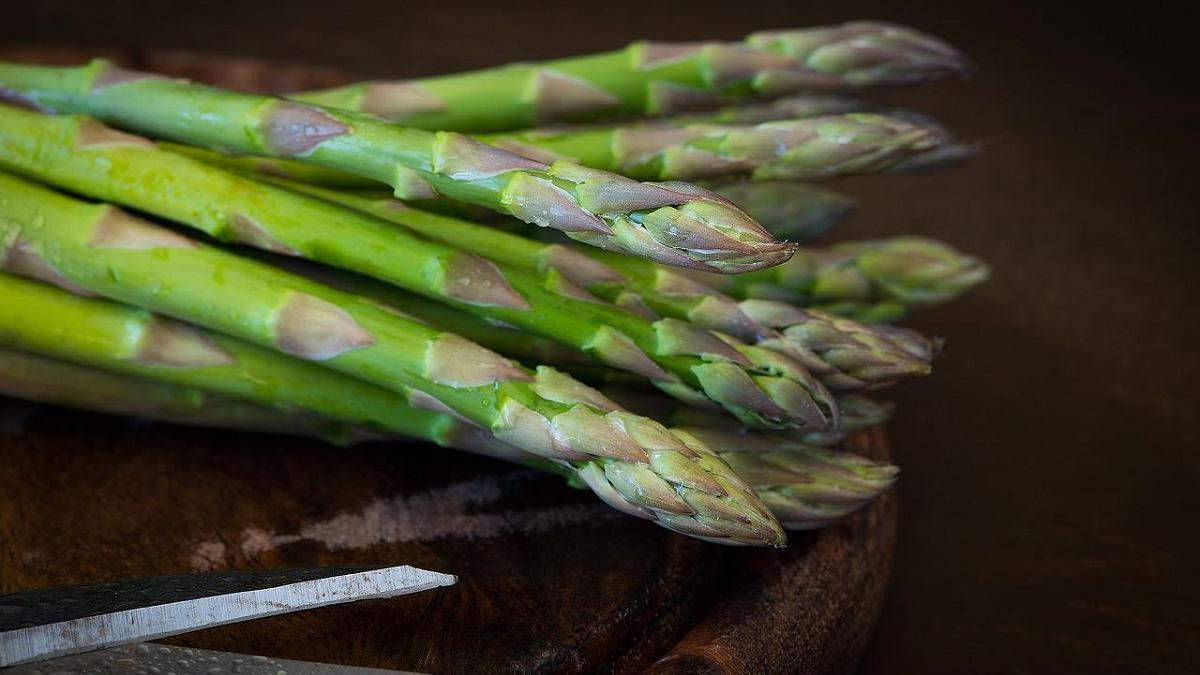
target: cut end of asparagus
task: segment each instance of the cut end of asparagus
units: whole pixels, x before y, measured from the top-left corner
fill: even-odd
[[[878,22],[851,22],[843,25],[809,29],[769,31],[752,34],[746,42],[754,47],[790,57],[799,63],[800,68],[765,72],[762,84],[765,93],[783,94],[806,88],[906,84],[968,74],[972,68],[970,61],[959,51],[941,40],[904,26]]]

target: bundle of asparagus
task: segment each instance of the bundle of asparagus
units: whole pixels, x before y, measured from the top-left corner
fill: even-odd
[[[770,233],[808,243],[851,210],[852,199],[793,180],[938,167],[971,154],[940,126],[915,114],[877,109],[840,93],[872,85],[913,82],[965,72],[966,59],[940,41],[899,26],[860,24],[757,34],[740,43],[637,43],[617,52],[405,82],[370,82],[283,98],[245,94],[118,68],[101,60],[75,69],[0,62],[0,383],[0,395],[187,424],[306,435],[334,442],[413,439],[554,471],[618,509],[688,535],[724,544],[783,545],[785,531],[824,527],[870,503],[893,483],[898,469],[836,449],[847,433],[885,421],[892,408],[862,395],[929,372],[942,342],[890,324],[914,308],[949,300],[986,277],[986,266],[938,242],[908,237],[803,249]],[[664,118],[576,128],[528,129],[529,124],[635,115]],[[726,107],[667,119],[684,108],[718,104]]]

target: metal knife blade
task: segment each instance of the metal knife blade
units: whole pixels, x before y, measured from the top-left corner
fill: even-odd
[[[82,587],[46,589],[0,597],[0,667],[9,666],[112,646],[155,639],[224,624],[363,599],[387,598],[455,584],[455,576],[404,566],[377,568],[325,568],[298,570],[222,572],[128,580]]]

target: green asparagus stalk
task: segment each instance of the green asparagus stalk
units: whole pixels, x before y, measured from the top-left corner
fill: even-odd
[[[341,445],[363,439],[384,440],[391,438],[375,431],[362,432],[340,422],[215,395],[206,390],[120,374],[70,362],[0,347],[0,395],[100,412],[158,420],[187,425],[308,436]],[[831,454],[800,445],[777,446],[733,437],[716,439],[734,441],[719,452],[765,480],[761,488],[779,514],[789,517],[789,529],[811,529],[831,523],[831,511],[849,512],[855,499],[864,504],[889,486],[891,479],[879,479],[895,471],[894,467],[836,453]],[[387,409],[392,420],[412,419],[410,435],[458,449],[525,464],[563,474],[579,486],[573,470],[534,457],[483,434],[478,429],[448,415],[412,408],[400,399]],[[859,476],[848,476],[842,465],[848,465],[860,475],[875,479],[867,491]],[[796,519],[797,512],[815,512],[816,518]],[[794,481],[784,482],[789,474]]]
[[[869,326],[778,303],[759,302],[754,305],[760,317],[751,317],[736,302],[714,289],[657,266],[617,254],[587,250],[589,261],[559,245],[530,240],[514,234],[408,208],[389,198],[375,199],[300,184],[279,182],[289,188],[348,206],[410,228],[433,239],[487,256],[501,265],[542,274],[550,287],[574,286],[654,320],[665,317],[683,320],[780,352],[801,363],[828,387],[847,389],[875,388],[929,372],[929,361],[916,358],[911,351],[891,343],[898,334],[911,341],[921,337],[912,332],[884,334]],[[482,340],[474,334],[477,341],[503,353],[504,346],[492,339]],[[391,303],[406,307],[408,300],[392,298]],[[443,328],[462,331],[461,322]],[[378,296],[379,291],[369,292],[358,288],[354,291]],[[482,325],[485,334],[492,326]]]
[[[198,229],[219,239],[233,240],[270,251],[300,256],[374,277],[409,290],[562,342],[591,354],[604,363],[639,373],[669,392],[694,402],[710,399],[754,426],[836,427],[836,413],[827,390],[798,363],[781,355],[760,353],[753,347],[729,345],[709,332],[677,320],[648,321],[611,306],[573,297],[571,289],[547,288],[543,280],[514,270],[503,271],[481,258],[425,239],[369,215],[224,171],[160,149],[144,139],[117,133],[87,118],[45,116],[11,108],[0,111],[0,164],[63,188],[130,206]]]
[[[736,297],[775,300],[806,306],[820,306],[827,311],[839,313],[861,310],[868,305],[887,302],[905,308],[919,308],[949,301],[986,279],[989,273],[988,267],[978,259],[965,255],[942,243],[922,237],[903,236],[886,239],[840,243],[827,249],[803,248],[787,263],[773,270],[754,272],[727,278],[715,275],[700,275],[702,280]]]
[[[316,438],[339,445],[347,444],[356,438],[348,424],[294,411],[286,413],[276,408],[258,405],[190,386],[175,385],[98,369],[0,346],[0,395],[84,410],[212,428],[251,429],[262,432],[291,434]],[[324,369],[313,368],[324,381],[333,373]],[[266,375],[276,381],[285,373],[271,372]],[[158,319],[156,326],[171,325],[168,320]],[[416,411],[414,415],[436,415],[432,412]],[[372,431],[363,435],[370,436],[380,432]]]
[[[22,350],[109,371],[215,394],[228,400],[247,401],[272,409],[287,408],[383,432],[428,438],[445,446],[459,430],[442,422],[435,411],[413,409],[402,395],[299,359],[146,311],[103,299],[73,294],[13,273],[50,280],[54,272],[23,242],[5,253],[5,272],[0,272],[0,293],[5,311],[0,314],[0,342],[5,348]],[[108,389],[86,390],[81,380],[76,399],[93,406],[91,398],[108,399]],[[193,405],[207,408],[212,399],[189,392]],[[19,372],[5,367],[5,381],[12,382]],[[23,395],[34,394],[33,385],[24,385]],[[393,414],[401,409],[412,414]],[[87,292],[73,287],[74,293]]]
[[[805,244],[823,233],[852,212],[857,204],[855,200],[827,188],[797,181],[739,181],[708,186],[713,192],[731,201],[758,221],[778,238]],[[356,192],[368,197],[379,192],[377,184],[349,174],[303,164],[289,160],[232,155],[174,143],[159,143],[161,147],[234,172],[282,179],[296,183],[335,190]],[[405,202],[422,210],[470,220],[480,220],[497,214],[452,200],[426,199]]]
[[[735,126],[709,123],[648,125],[642,124],[575,129],[540,129],[483,136],[481,140],[536,160],[546,162],[567,161],[640,179],[661,181],[696,180],[744,176],[754,180],[819,179],[851,174],[888,171],[907,159],[938,149],[946,140],[940,130],[873,113],[850,113],[841,115],[766,122],[757,125]]]
[[[464,73],[406,81],[374,81],[292,96],[299,100],[369,113],[424,129],[475,132],[500,131],[568,121],[581,121],[622,115],[661,116],[716,103],[723,99],[779,95],[808,90],[843,90],[883,84],[909,83],[965,73],[969,66],[964,56],[944,43],[905,27],[881,23],[858,22],[835,26],[756,33],[740,43],[702,42],[689,43],[637,42],[612,52],[534,63],[515,64]]]
[[[679,532],[726,544],[782,545],[785,536],[751,488],[705,447],[688,437],[677,437],[653,421],[621,411],[602,395],[548,368],[522,373],[530,385],[525,400],[539,409],[524,406],[509,394],[520,392],[504,379],[485,386],[467,386],[460,378],[468,367],[486,368],[497,359],[481,349],[455,354],[458,381],[444,387],[475,392],[477,410],[458,410],[425,392],[439,389],[432,381],[399,396],[392,355],[376,355],[377,380],[386,390],[306,362],[112,302],[75,296],[49,286],[0,273],[0,344],[124,373],[209,390],[275,407],[293,406],[344,421],[362,422],[390,432],[477,451],[513,447],[567,468],[611,506]],[[24,240],[5,252],[6,267],[54,278],[58,256],[41,257]],[[470,344],[454,336],[441,333],[424,355],[429,371],[446,373],[437,344]],[[210,267],[208,274],[225,277],[244,299],[256,295],[231,268]],[[105,239],[91,244],[97,252],[112,244],[143,245],[148,241],[129,237],[115,241],[111,218]],[[170,259],[172,250],[160,247],[133,250]],[[310,336],[337,328],[327,323],[313,325]],[[165,281],[155,293],[186,294],[185,288],[167,289]],[[334,366],[346,353],[322,361]],[[174,261],[182,277],[188,270]],[[289,311],[286,299],[279,313]],[[492,426],[478,420],[493,418]]]
[[[306,163],[356,174],[387,184],[402,198],[446,197],[485,207],[537,225],[559,229],[586,243],[675,265],[720,272],[768,266],[785,261],[795,246],[777,241],[742,211],[702,188],[689,184],[651,185],[563,161],[549,165],[495,148],[458,133],[424,131],[386,123],[376,117],[221,89],[124,70],[100,59],[86,66],[67,68],[0,63],[0,85],[42,110],[66,113],[87,113],[127,129],[194,145],[254,155],[291,158]]]

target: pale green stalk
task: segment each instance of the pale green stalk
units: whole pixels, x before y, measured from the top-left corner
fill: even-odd
[[[947,141],[940,129],[874,113],[847,114],[765,122],[754,125],[729,125],[710,123],[668,124],[640,124],[564,129],[537,129],[478,137],[485,142],[543,162],[568,161],[642,180],[685,181],[745,177],[755,180],[809,180],[888,171],[913,158],[935,151]]]
[[[369,81],[328,90],[292,95],[296,99],[365,112],[426,129],[475,132],[520,129],[539,125],[628,115],[657,117],[753,96],[773,97],[801,91],[842,91],[877,85],[909,83],[963,74],[970,69],[964,56],[941,41],[903,26],[873,22],[854,22],[841,25],[755,33],[739,43],[707,42],[636,42],[618,51],[531,63],[518,63],[469,72],[404,81]]]

